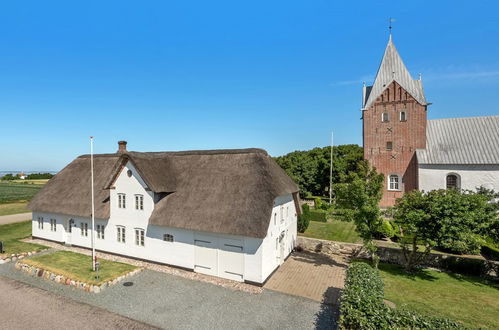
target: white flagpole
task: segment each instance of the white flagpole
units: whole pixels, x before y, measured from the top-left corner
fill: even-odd
[[[330,177],[329,196],[329,203],[331,206],[332,200],[332,179],[333,161],[333,139],[334,137],[333,132],[332,130],[331,137],[331,145],[330,164]]]
[[[92,268],[94,272],[96,270],[95,257],[95,248],[94,244],[95,238],[95,219],[94,212],[95,214],[94,197],[94,181],[93,160],[93,136],[91,136],[90,139],[90,146],[91,152],[90,150],[91,168],[91,196],[92,214],[91,212],[92,220],[91,236],[92,258]]]

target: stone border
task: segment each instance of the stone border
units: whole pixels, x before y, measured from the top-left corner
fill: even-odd
[[[23,263],[18,261],[15,265],[15,269],[28,273],[28,275],[40,277],[62,284],[70,286],[76,289],[85,290],[83,291],[94,293],[99,293],[106,288],[112,286],[116,284],[124,279],[134,275],[143,270],[142,268],[138,268],[124,275],[118,277],[112,280],[105,282],[100,285],[92,285],[84,282],[73,280],[69,278],[62,275],[57,274],[41,268]]]
[[[31,256],[46,250],[49,248],[46,248],[38,251],[36,251],[27,252],[16,254],[11,254],[10,256],[6,256],[0,257],[0,264],[4,264],[9,262],[12,261],[16,261],[25,257]]]

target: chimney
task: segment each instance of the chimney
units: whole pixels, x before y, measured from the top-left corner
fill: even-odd
[[[127,147],[126,149],[127,142],[125,141],[118,141],[118,151],[116,152],[120,153],[124,153],[127,152]]]

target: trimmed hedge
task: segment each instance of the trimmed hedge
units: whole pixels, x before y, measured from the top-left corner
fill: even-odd
[[[415,329],[465,329],[459,323],[446,319],[433,317],[422,315],[414,311],[406,310],[398,310],[392,309],[384,303],[384,285],[381,277],[378,271],[366,263],[358,262],[353,262],[347,270],[347,276],[344,289],[341,296],[340,317],[340,329],[398,329],[402,328]]]
[[[322,211],[314,210],[310,210],[310,212],[306,215],[309,217],[309,221],[323,222],[327,222],[327,218],[326,217],[327,213]]]

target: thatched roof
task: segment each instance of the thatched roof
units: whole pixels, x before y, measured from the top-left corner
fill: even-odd
[[[266,236],[275,197],[298,192],[298,187],[263,149],[240,149],[238,150],[219,150],[172,152],[126,152],[114,154],[94,155],[96,200],[96,218],[109,219],[109,190],[123,165],[130,160],[150,190],[167,196],[158,201],[148,223],[155,225],[262,238]],[[90,160],[88,154],[77,158],[59,173],[34,197],[29,206],[32,210],[37,211],[89,217],[91,213],[90,194]]]

